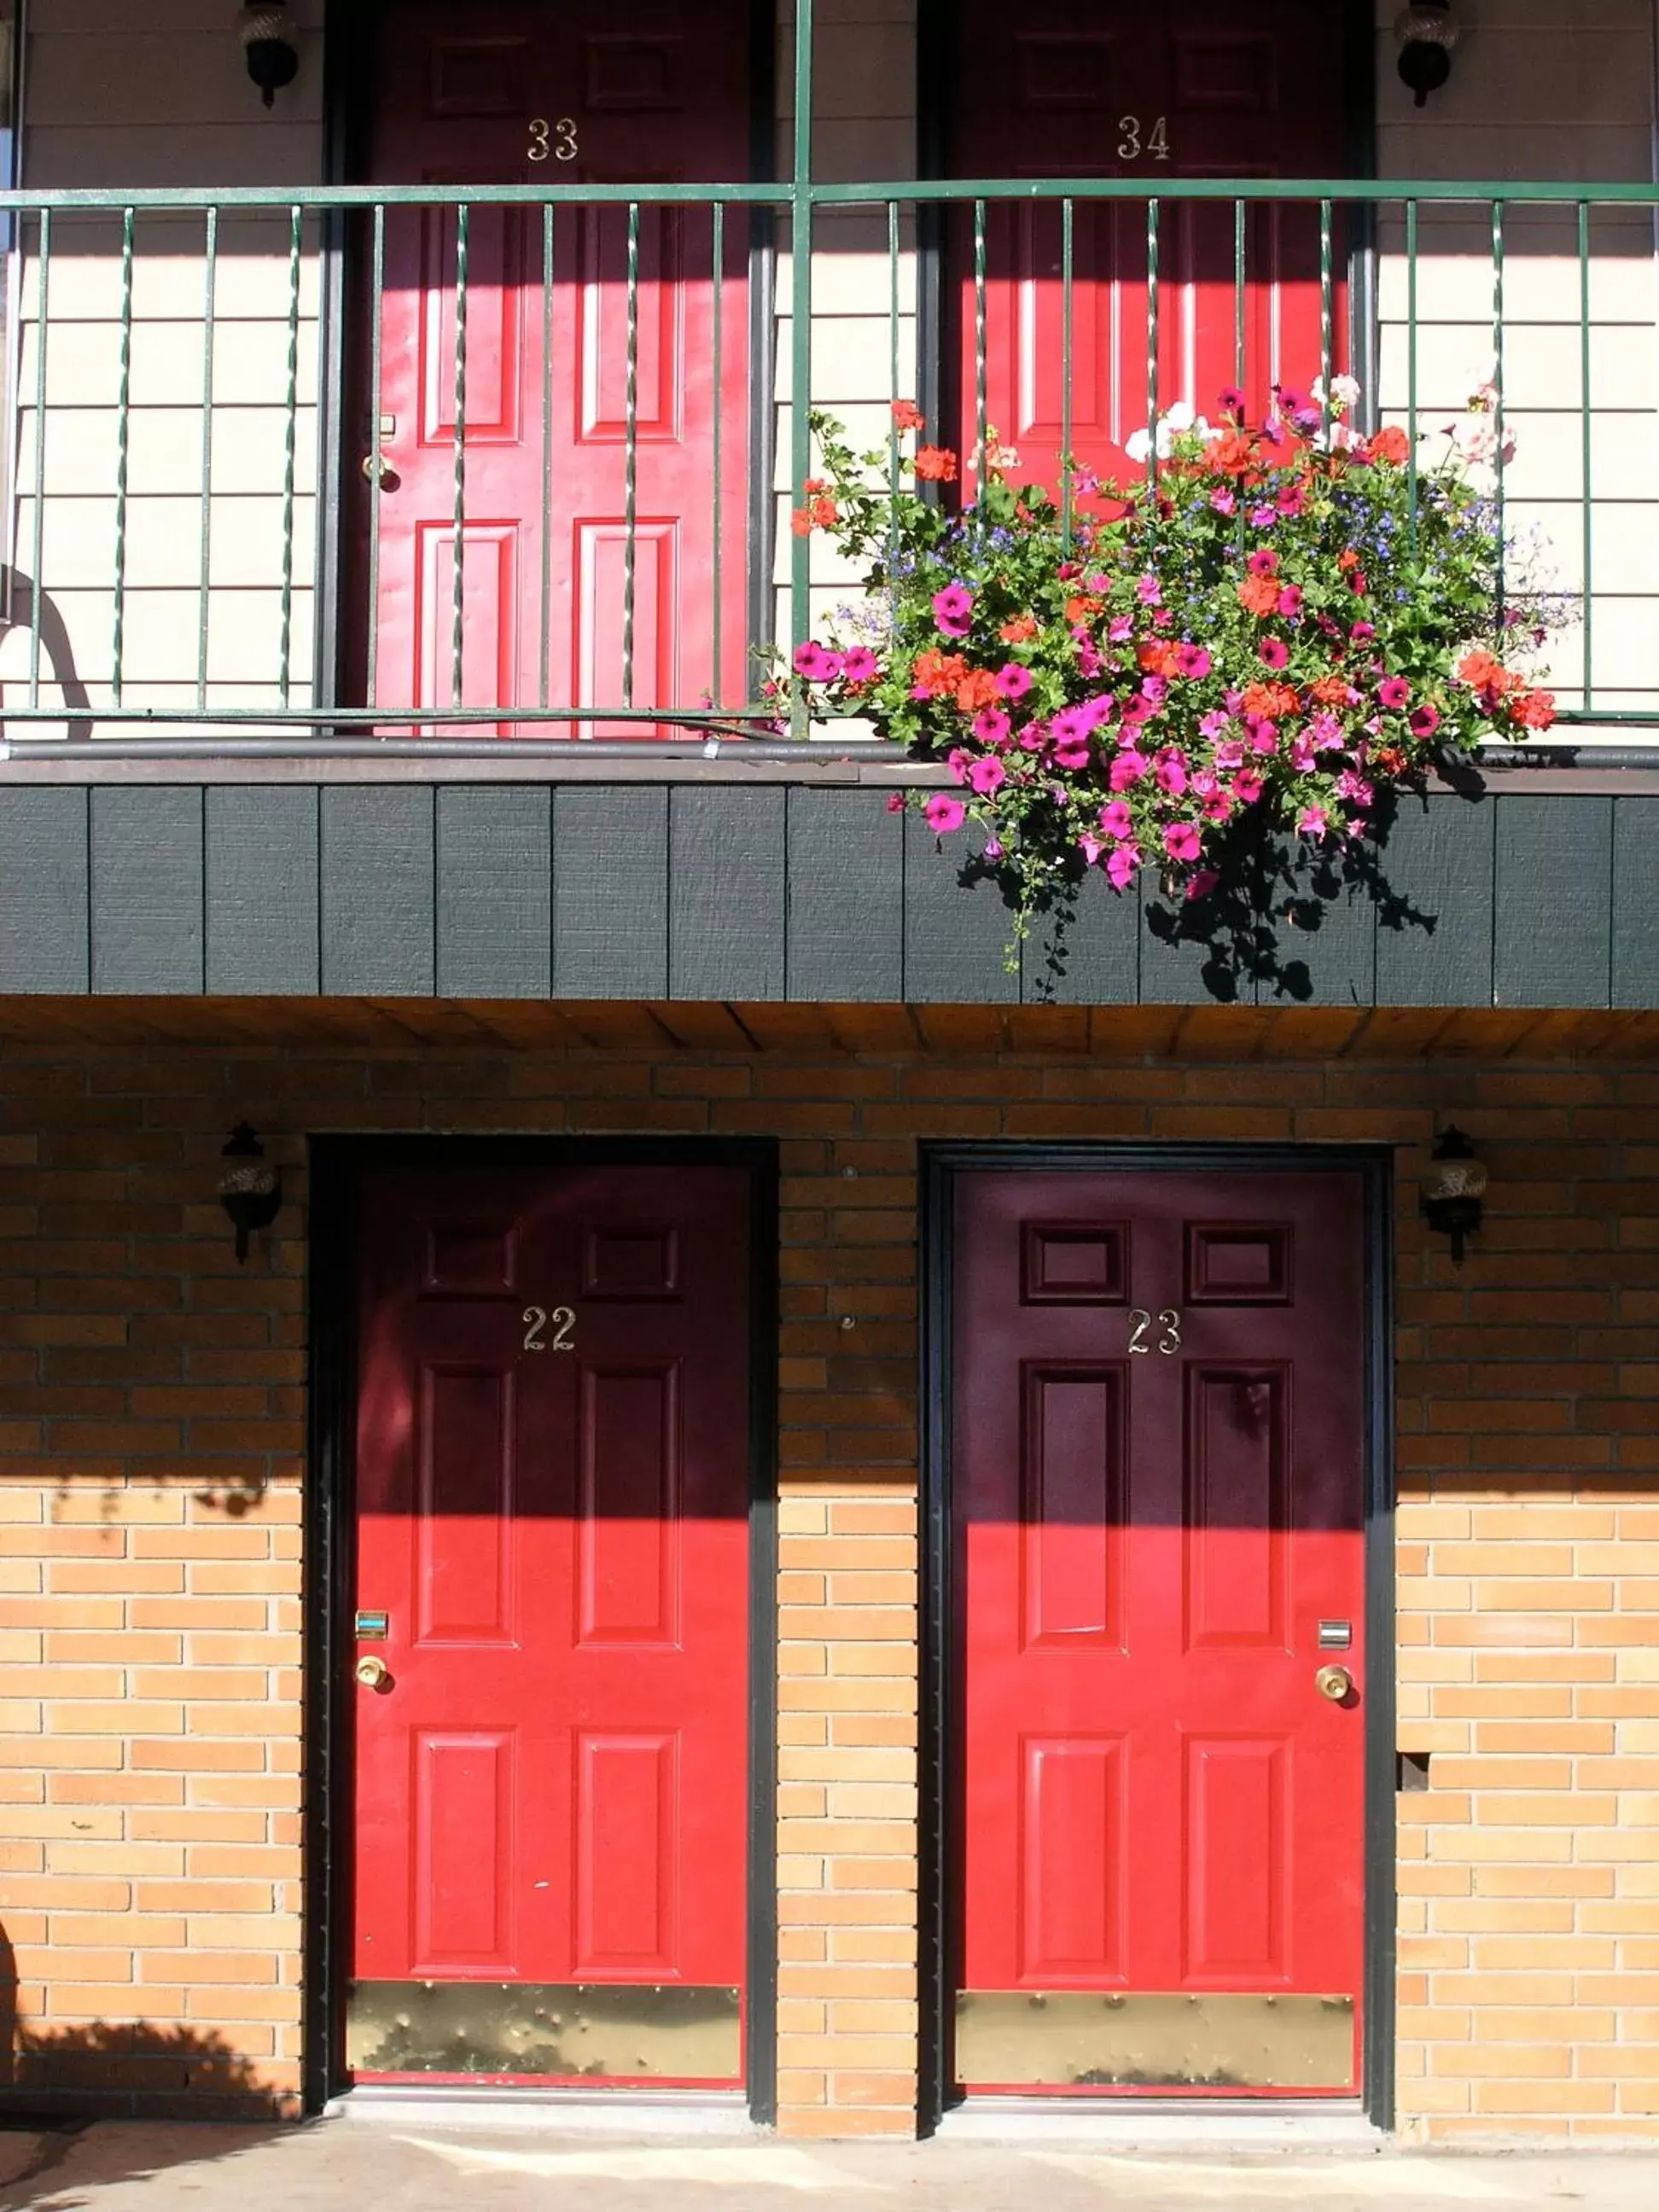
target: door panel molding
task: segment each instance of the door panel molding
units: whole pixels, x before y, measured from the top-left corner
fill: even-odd
[[[1367,2024],[1359,2090],[1369,2118],[1383,2129],[1393,2125],[1395,2014],[1395,1645],[1392,1367],[1392,1156],[1385,1148],[1021,1143],[999,1139],[923,1145],[921,1165],[922,1633],[921,1883],[921,2126],[930,2132],[956,2096],[952,2048],[963,1936],[961,1887],[953,1860],[963,1817],[962,1764],[951,1755],[961,1721],[951,1478],[953,1218],[956,1177],[971,1170],[1111,1173],[1346,1174],[1359,1178],[1363,1228],[1364,1522],[1366,1644],[1373,1656],[1364,1716],[1364,2008]]]
[[[746,2090],[752,2118],[763,2125],[775,2118],[776,1903],[775,1863],[776,1747],[776,1544],[777,1144],[770,1139],[656,1139],[392,1136],[315,1137],[309,1143],[309,1441],[304,1491],[305,1751],[304,2110],[313,2114],[348,2084],[345,1990],[350,1967],[353,1804],[351,1617],[355,1583],[357,1264],[354,1194],[368,1165],[447,1166],[740,1168],[749,1179],[748,1622],[747,2008]]]

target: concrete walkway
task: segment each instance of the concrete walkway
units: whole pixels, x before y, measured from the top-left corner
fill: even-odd
[[[1596,2212],[1655,2212],[1659,2206],[1659,2156],[1579,2154],[1570,2157],[1378,2154],[1134,2155],[1073,2148],[951,2142],[820,2145],[771,2142],[681,2142],[325,2123],[286,2130],[111,2123],[45,2136],[0,2131],[0,2212],[1211,2212],[1218,2206],[1315,2212],[1533,2212],[1533,2208],[1578,2205]]]

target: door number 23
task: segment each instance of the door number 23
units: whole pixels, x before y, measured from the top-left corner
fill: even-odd
[[[1161,1334],[1156,1347],[1160,1354],[1173,1356],[1182,1347],[1181,1316],[1175,1309],[1165,1309],[1155,1317]],[[1148,1355],[1153,1347],[1146,1340],[1153,1325],[1153,1316],[1145,1310],[1136,1309],[1130,1311],[1128,1317],[1131,1326],[1128,1349],[1131,1355]]]
[[[532,164],[544,162],[551,158],[568,162],[577,158],[579,150],[577,125],[574,118],[567,117],[555,119],[534,118],[529,122],[529,142],[526,156]]]
[[[524,1310],[523,1320],[526,1323],[522,1348],[535,1352],[569,1352],[574,1350],[573,1332],[575,1320],[574,1310],[568,1306],[556,1307],[550,1312],[538,1306],[530,1306]],[[550,1322],[555,1334],[549,1340],[544,1334]]]

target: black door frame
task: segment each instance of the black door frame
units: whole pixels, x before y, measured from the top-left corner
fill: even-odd
[[[958,1948],[953,1887],[957,1818],[953,1798],[959,1662],[951,1518],[951,1337],[955,1177],[964,1171],[1284,1173],[1344,1172],[1361,1177],[1364,1228],[1365,1436],[1364,1505],[1366,1645],[1372,1669],[1365,1691],[1364,2049],[1361,2098],[1367,2118],[1383,2130],[1394,2127],[1395,2024],[1395,1654],[1393,1334],[1393,1156],[1385,1147],[1280,1145],[1197,1146],[985,1139],[924,1144],[921,1159],[921,1698],[920,1863],[920,2128],[930,2134],[956,2099],[951,2036]]]
[[[649,1139],[540,1136],[318,1135],[308,1143],[308,1448],[303,1492],[304,1718],[302,2105],[310,2116],[349,2086],[343,2059],[344,1984],[349,1972],[353,1832],[351,1704],[346,1676],[355,1567],[356,1194],[362,1170],[390,1162],[434,1168],[459,1164],[560,1168],[729,1166],[746,1170],[750,1182],[749,1402],[750,1487],[746,2090],[752,2120],[770,2125],[776,2110],[777,1897],[775,1846],[777,1663],[776,1565],[779,1146],[772,1138]]]

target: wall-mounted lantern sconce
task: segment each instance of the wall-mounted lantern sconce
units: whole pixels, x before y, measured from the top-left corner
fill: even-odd
[[[1475,1156],[1473,1140],[1454,1126],[1448,1126],[1438,1137],[1431,1155],[1431,1172],[1423,1194],[1422,1209],[1432,1230],[1449,1237],[1454,1263],[1461,1264],[1464,1257],[1466,1237],[1480,1230],[1483,1215],[1483,1196],[1488,1185],[1488,1170]]]
[[[1406,7],[1395,20],[1395,34],[1401,49],[1398,69],[1401,78],[1413,94],[1416,106],[1424,107],[1431,93],[1440,90],[1448,82],[1451,70],[1451,56],[1461,38],[1462,27],[1453,13],[1449,0],[1417,0],[1417,3]]]
[[[264,106],[272,107],[276,91],[292,82],[298,70],[299,55],[292,34],[292,21],[283,0],[246,0],[238,27],[250,78],[260,91]]]
[[[240,1263],[246,1261],[250,1232],[269,1227],[282,1206],[281,1171],[265,1159],[263,1147],[252,1127],[245,1121],[234,1127],[228,1141],[222,1148],[222,1156],[229,1164],[218,1185],[219,1200],[235,1231],[235,1252]]]

